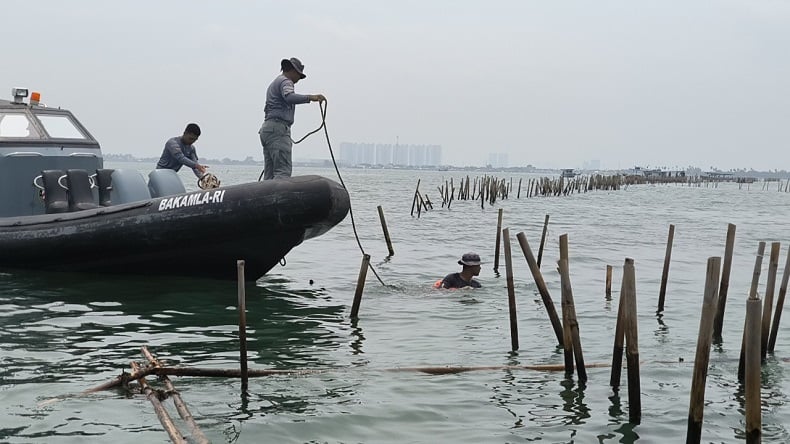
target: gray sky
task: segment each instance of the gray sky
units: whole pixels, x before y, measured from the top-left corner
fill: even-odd
[[[508,152],[511,166],[531,164],[540,167],[580,167],[584,161],[599,159],[605,168],[640,166],[790,169],[790,124],[790,0],[646,1],[462,1],[349,1],[211,1],[1,0],[3,62],[0,71],[0,94],[9,95],[11,86],[25,86],[42,93],[42,103],[72,109],[99,140],[106,153],[130,153],[140,157],[159,156],[166,138],[180,134],[187,122],[198,121],[204,132],[197,145],[200,157],[263,158],[258,137],[266,88],[279,71],[279,60],[296,55],[305,63],[307,78],[296,85],[297,93],[323,93],[329,98],[327,124],[335,151],[345,141],[442,145],[444,164],[484,165],[490,152]],[[299,105],[292,134],[297,138],[321,124],[318,104]],[[294,148],[294,158],[329,158],[325,139],[319,133]]]

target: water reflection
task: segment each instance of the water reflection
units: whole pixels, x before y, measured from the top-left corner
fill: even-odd
[[[638,426],[629,422],[625,422],[619,427],[613,430],[620,434],[621,438],[618,442],[626,444],[630,444],[635,442],[639,439],[639,435],[633,430]]]
[[[352,354],[355,355],[363,354],[362,346],[365,338],[362,332],[362,328],[358,327],[359,319],[352,319],[351,324],[352,329],[350,335],[353,339],[349,345],[352,350]]]
[[[576,384],[573,379],[567,378],[559,383],[563,388],[559,395],[563,400],[563,410],[572,414],[565,417],[565,425],[579,425],[584,424],[586,419],[590,418],[590,410],[584,401],[585,384],[582,383]]]
[[[101,279],[97,276],[53,273],[19,274],[0,278],[0,342],[4,351],[4,368],[0,373],[1,383],[56,382],[78,375],[94,375],[116,370],[138,355],[141,345],[149,345],[156,354],[171,364],[236,364],[238,359],[237,294],[235,283],[208,280],[151,278],[146,280],[124,279]],[[286,283],[281,282],[265,287],[247,285],[248,350],[250,365],[280,368],[289,368],[333,364],[330,355],[345,343],[349,328],[344,319],[345,306],[325,301],[321,290],[282,291]]]
[[[669,334],[669,328],[665,324],[663,320],[664,316],[662,312],[656,312],[656,318],[658,325],[657,329],[654,332],[654,336],[656,337],[659,344],[665,344],[670,341]]]

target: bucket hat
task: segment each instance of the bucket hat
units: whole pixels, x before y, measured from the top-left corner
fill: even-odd
[[[282,59],[281,64],[281,68],[284,70],[289,65],[300,74],[300,78],[303,79],[307,76],[303,73],[304,69],[304,66],[298,58],[293,57],[289,59]]]
[[[469,252],[470,253],[465,253],[462,257],[458,262],[459,265],[474,266],[481,265],[480,257],[477,253]]]

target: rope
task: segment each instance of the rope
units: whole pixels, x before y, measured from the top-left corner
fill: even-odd
[[[322,121],[320,126],[314,130],[308,133],[297,141],[291,140],[295,145],[303,141],[309,136],[316,133],[322,129],[324,130],[325,137],[332,161],[339,180],[343,188],[348,192],[348,189],[345,184],[339,170],[332,148],[331,143],[326,124],[326,116],[328,104],[327,101],[319,102]],[[355,238],[359,248],[364,256],[366,254],[359,237],[356,226],[350,199],[349,200],[349,213]],[[368,266],[382,286],[388,287],[379,276],[373,265],[369,261]],[[261,181],[264,171],[262,171],[259,177],[258,181]]]

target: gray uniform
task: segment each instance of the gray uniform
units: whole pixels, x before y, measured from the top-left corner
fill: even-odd
[[[185,145],[181,136],[170,138],[166,143],[162,155],[156,166],[157,169],[171,169],[178,172],[183,164],[192,169],[197,178],[201,176],[201,172],[197,169],[198,159],[194,145]]]
[[[309,96],[295,93],[293,82],[283,75],[279,75],[268,87],[264,111],[265,115],[264,122],[259,132],[261,143],[263,147],[264,161],[264,180],[287,177],[291,177],[292,169],[292,142],[290,128],[294,121],[295,105],[309,102]]]

